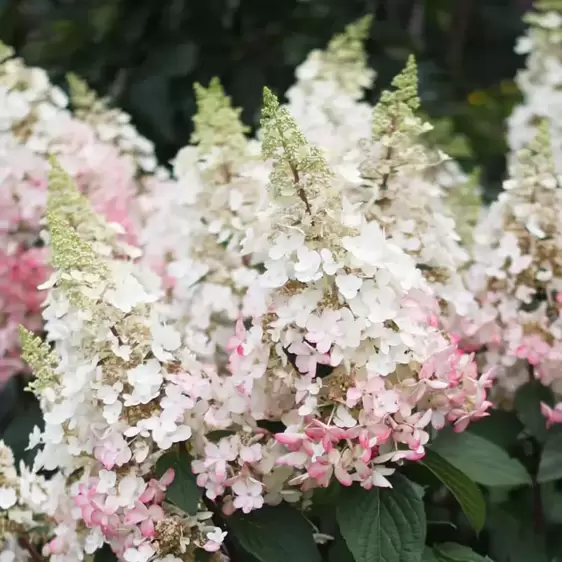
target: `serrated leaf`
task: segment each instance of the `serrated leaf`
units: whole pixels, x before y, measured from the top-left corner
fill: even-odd
[[[537,481],[540,483],[550,482],[562,478],[562,432],[558,429],[550,432],[545,442],[540,461],[537,477]]]
[[[486,505],[484,497],[479,487],[465,474],[450,463],[435,451],[427,450],[426,454],[421,463],[428,469],[446,486],[456,499],[476,532],[478,532],[483,528],[486,515]]]
[[[169,485],[166,491],[166,499],[185,512],[191,514],[195,514],[202,494],[202,489],[197,486],[196,479],[191,469],[192,458],[184,448],[183,448],[166,453],[157,460],[155,473],[160,478],[169,468],[173,469],[175,474],[173,482]]]
[[[341,533],[356,562],[420,562],[425,543],[426,521],[423,502],[417,488],[403,476],[398,474],[391,480],[393,488],[374,488],[368,491],[356,486],[347,489],[342,493],[336,509],[337,518]]]
[[[491,562],[490,558],[482,556],[465,546],[455,543],[449,543],[451,542],[439,544],[434,546],[434,551],[439,562]]]
[[[529,433],[542,443],[546,440],[548,432],[547,433],[546,420],[542,414],[540,406],[541,402],[545,402],[552,406],[553,402],[553,394],[551,390],[540,383],[539,381],[534,380],[528,382],[517,390],[514,401],[517,415]]]
[[[523,465],[517,460],[510,457],[505,450],[493,443],[479,436],[467,431],[457,434],[447,430],[442,430],[434,441],[431,449],[437,453],[475,482],[487,486],[518,486],[531,484],[531,477]]]
[[[300,512],[287,504],[281,504],[275,507],[267,506],[246,515],[236,512],[226,519],[230,531],[242,548],[261,562],[320,562],[321,558],[313,537],[313,528]]]

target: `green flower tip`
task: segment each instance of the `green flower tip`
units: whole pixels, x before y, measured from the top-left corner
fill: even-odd
[[[206,88],[199,83],[193,84],[197,107],[197,112],[193,119],[194,125],[194,130],[191,140],[192,144],[198,144],[201,152],[207,153],[217,146],[225,147],[230,153],[231,158],[239,157],[244,153],[245,135],[250,129],[243,124],[240,117],[242,109],[233,106],[230,96],[227,96],[219,79],[215,76]]]
[[[420,100],[418,94],[418,79],[417,64],[414,55],[409,55],[405,68],[393,79],[392,86],[396,88],[398,100],[404,102],[413,110],[417,110],[420,106]]]
[[[279,108],[279,102],[277,96],[265,85],[263,92],[263,102],[261,114],[262,121],[274,118]]]
[[[372,14],[369,14],[347,25],[345,29],[345,35],[351,39],[362,42],[366,40],[369,34],[370,29],[374,18],[373,18]]]
[[[34,375],[34,380],[32,380],[26,389],[37,394],[55,383],[57,378],[54,369],[58,362],[57,356],[50,348],[49,344],[45,342],[38,336],[20,325],[19,330],[20,342],[22,350],[22,357],[30,367]]]
[[[69,89],[69,96],[73,105],[78,109],[84,109],[92,107],[97,102],[97,94],[88,86],[87,82],[76,74],[71,72],[66,74],[66,78]]]
[[[534,9],[541,11],[555,11],[562,12],[562,0],[539,0],[535,2]]]
[[[54,156],[50,155],[49,160],[51,167],[49,174],[49,178],[47,192],[48,190],[47,213],[52,212],[75,209],[79,206],[88,205],[85,198],[79,191],[74,181],[60,165]]]
[[[92,246],[81,238],[76,230],[72,226],[63,213],[56,210],[48,210],[47,215],[47,224],[50,235],[50,244],[52,251],[52,261],[55,268],[64,271],[69,271],[74,270],[85,271],[95,269],[97,262],[96,257]]]

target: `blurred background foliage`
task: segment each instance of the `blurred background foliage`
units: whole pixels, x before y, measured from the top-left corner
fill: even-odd
[[[0,0],[0,39],[14,46],[28,64],[45,67],[56,82],[63,83],[66,71],[77,72],[103,95],[108,95],[133,116],[141,132],[156,142],[160,159],[169,160],[189,139],[194,108],[193,81],[207,82],[217,74],[236,103],[243,107],[246,123],[257,124],[262,88],[266,84],[281,94],[292,84],[294,70],[312,48],[323,47],[334,33],[341,31],[347,23],[370,12],[375,15],[368,45],[371,63],[378,73],[375,90],[368,95],[373,102],[403,64],[408,53],[417,53],[420,71],[420,91],[425,111],[438,125],[433,137],[468,167],[479,163],[488,199],[495,195],[504,171],[504,121],[519,96],[512,77],[523,61],[512,52],[515,39],[523,30],[521,15],[531,7],[532,0],[77,0]]]

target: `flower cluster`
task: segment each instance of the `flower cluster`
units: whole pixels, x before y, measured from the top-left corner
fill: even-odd
[[[162,321],[153,305],[159,296],[158,279],[132,261],[137,254],[118,241],[116,229],[91,210],[87,201],[58,167],[54,165],[50,184],[47,219],[54,272],[43,288],[49,288],[45,312],[47,339],[55,344],[54,350],[22,328],[23,356],[34,370],[35,378],[31,386],[39,398],[45,421],[45,429],[32,435],[32,443],[43,445],[35,459],[35,469],[56,470],[67,481],[60,493],[59,504],[68,508],[52,514],[58,525],[42,552],[55,562],[75,561],[77,552],[92,553],[106,543],[127,562],[155,560],[179,561],[181,554],[200,548],[213,552],[219,549],[224,534],[209,521],[210,514],[205,511],[187,515],[163,502],[166,489],[174,479],[174,469],[167,470],[158,479],[155,472],[158,458],[177,443],[185,443],[197,428],[197,411],[209,390],[205,369],[182,344],[180,334]]]
[[[515,152],[521,149],[534,138],[538,124],[543,118],[549,121],[555,159],[557,163],[562,153],[562,96],[561,92],[562,78],[562,3],[558,0],[540,0],[534,3],[534,10],[526,15],[525,19],[529,26],[527,32],[518,41],[515,49],[518,54],[527,55],[526,66],[516,75],[516,82],[524,97],[524,101],[515,108],[508,120],[508,132],[507,139],[511,150]]]
[[[557,392],[561,392],[560,379],[562,355],[562,323],[560,313],[560,293],[562,286],[562,265],[560,258],[562,247],[562,196],[560,177],[555,170],[547,127],[544,122],[533,141],[525,148],[519,151],[511,164],[510,177],[504,184],[504,191],[475,230],[474,262],[468,272],[467,277],[471,289],[480,301],[481,307],[472,329],[465,334],[476,344],[485,346],[484,356],[487,365],[498,365],[498,392],[502,391],[503,397],[509,399],[515,389],[529,379],[537,378]],[[546,409],[551,421],[562,421],[555,413]]]
[[[40,528],[45,519],[42,515],[49,500],[51,484],[44,479],[28,469],[24,464],[20,463],[18,472],[12,450],[0,440],[0,562],[13,562],[27,559],[25,550],[19,544],[17,539],[22,533],[28,537],[29,545],[42,536]]]
[[[359,157],[358,142],[369,135],[369,123],[372,107],[362,99],[366,91],[372,87],[375,77],[374,71],[368,67],[364,43],[368,35],[372,20],[371,16],[367,16],[348,25],[343,33],[336,35],[327,46],[326,50],[313,50],[306,59],[296,70],[296,82],[286,93],[289,102],[287,108],[309,140],[323,149],[331,166],[335,169],[354,178],[357,174],[356,162]]]
[[[267,170],[259,158],[259,145],[246,139],[246,127],[240,122],[240,109],[234,108],[216,78],[207,89],[197,83],[195,89],[198,109],[192,143],[180,151],[174,162],[175,181],[162,190],[151,194],[150,201],[151,214],[143,231],[141,239],[147,261],[164,263],[166,277],[170,290],[169,313],[183,333],[190,339],[193,349],[203,356],[213,355],[217,349],[223,349],[238,317],[251,315],[252,301],[244,301],[243,297],[257,273],[249,267],[253,262],[240,254],[240,243],[245,231],[254,220],[256,210],[264,205],[265,185]]]
[[[263,271],[257,283],[269,290],[267,308],[247,329],[240,323],[231,349],[230,368],[237,387],[247,396],[248,407],[253,419],[280,420],[287,428],[274,437],[288,449],[276,462],[297,470],[288,484],[299,484],[302,490],[328,485],[332,474],[346,487],[358,480],[364,488],[389,485],[385,477],[394,471],[390,463],[422,458],[429,435],[426,426],[442,427],[446,421],[454,422],[459,431],[471,420],[484,415],[489,404],[485,399],[487,378],[478,379],[472,358],[461,355],[433,324],[434,296],[413,260],[385,235],[376,220],[369,221],[346,200],[341,188],[344,183],[328,166],[319,149],[309,144],[288,111],[280,107],[274,95],[266,89],[262,116],[263,154],[273,162],[269,186],[273,201],[261,221],[265,229],[251,231],[244,242],[246,252],[269,245]],[[256,495],[260,478],[255,475]]]
[[[140,210],[134,211],[137,196],[144,189],[150,189],[160,176],[156,175],[142,177],[142,172],[155,170],[156,164],[151,143],[140,137],[123,113],[107,111],[107,119],[101,108],[105,107],[90,91],[86,97],[83,84],[74,78],[72,92],[79,108],[78,117],[69,111],[67,95],[60,89],[51,85],[45,72],[37,68],[27,68],[20,58],[15,57],[12,48],[0,45],[0,102],[3,126],[0,135],[0,164],[2,188],[0,198],[0,302],[2,306],[2,319],[0,331],[0,382],[24,368],[19,356],[17,329],[19,323],[34,331],[41,330],[40,297],[36,287],[49,276],[46,264],[47,254],[40,238],[40,223],[45,211],[47,179],[49,168],[48,155],[53,153],[92,203],[95,209],[107,218],[122,225],[132,241],[140,228]]]
[[[468,260],[468,253],[460,246],[460,239],[455,230],[455,221],[447,208],[442,187],[435,179],[446,156],[437,151],[428,149],[422,139],[424,134],[431,129],[431,125],[418,117],[416,113],[420,103],[417,91],[417,74],[415,60],[411,57],[403,71],[393,81],[394,91],[385,91],[374,111],[372,123],[371,139],[363,142],[363,158],[359,167],[361,180],[350,196],[356,198],[368,221],[375,221],[382,225],[391,241],[413,257],[444,307],[444,314],[466,315],[473,305],[472,295],[465,287],[459,271]]]
[[[455,165],[423,138],[430,126],[418,116],[417,75],[413,58],[374,108],[360,100],[373,81],[363,47],[371,20],[366,17],[335,38],[325,52],[315,51],[299,69],[285,107],[265,88],[260,132],[253,140],[218,81],[195,86],[197,105],[192,142],[176,155],[173,176],[157,167],[151,144],[139,137],[126,116],[95,97],[79,79],[70,77],[73,113],[51,101],[62,93],[16,58],[5,61],[6,96],[15,107],[6,136],[6,180],[11,190],[0,208],[5,211],[5,234],[6,282],[0,284],[11,329],[19,321],[23,356],[35,375],[30,386],[40,402],[45,426],[32,432],[30,447],[39,446],[30,480],[43,470],[54,472],[40,505],[33,505],[33,516],[49,522],[48,534],[37,541],[51,562],[76,562],[107,545],[124,562],[191,562],[204,551],[220,561],[230,519],[286,501],[307,512],[315,490],[337,481],[343,486],[386,487],[399,464],[422,459],[432,432],[450,424],[458,432],[488,413],[492,370],[479,371],[473,356],[459,348],[452,327],[493,317],[487,291],[470,292],[460,272],[468,263],[443,191],[465,180]],[[174,499],[174,493],[190,475],[197,492],[190,508]],[[532,208],[522,204],[532,226],[551,233]],[[10,274],[47,293],[20,290]],[[5,361],[15,345],[5,342]],[[5,506],[11,521],[16,503]],[[477,263],[467,278],[473,287]],[[17,288],[22,303],[8,295]]]

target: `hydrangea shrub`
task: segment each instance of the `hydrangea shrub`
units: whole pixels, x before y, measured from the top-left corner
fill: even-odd
[[[0,561],[249,562],[447,562],[556,560],[557,481],[561,480],[558,423],[562,422],[560,375],[560,180],[556,167],[555,115],[546,115],[524,146],[510,155],[510,171],[500,198],[487,211],[480,207],[476,182],[426,137],[432,127],[420,114],[416,63],[412,56],[374,107],[364,97],[374,78],[362,47],[372,20],[363,17],[334,38],[325,51],[313,51],[300,68],[285,105],[265,87],[260,128],[253,139],[217,78],[196,87],[197,109],[191,142],[176,155],[172,174],[157,166],[151,143],[137,134],[128,116],[97,97],[78,77],[69,77],[71,106],[40,70],[27,68],[7,47],[0,71],[0,89],[6,122],[0,146],[3,183],[1,247],[5,255],[0,295],[5,309],[1,371],[5,379],[26,368],[27,387],[41,410],[42,426],[32,428],[26,458],[0,440]],[[544,2],[545,18],[554,31],[557,6]]]

